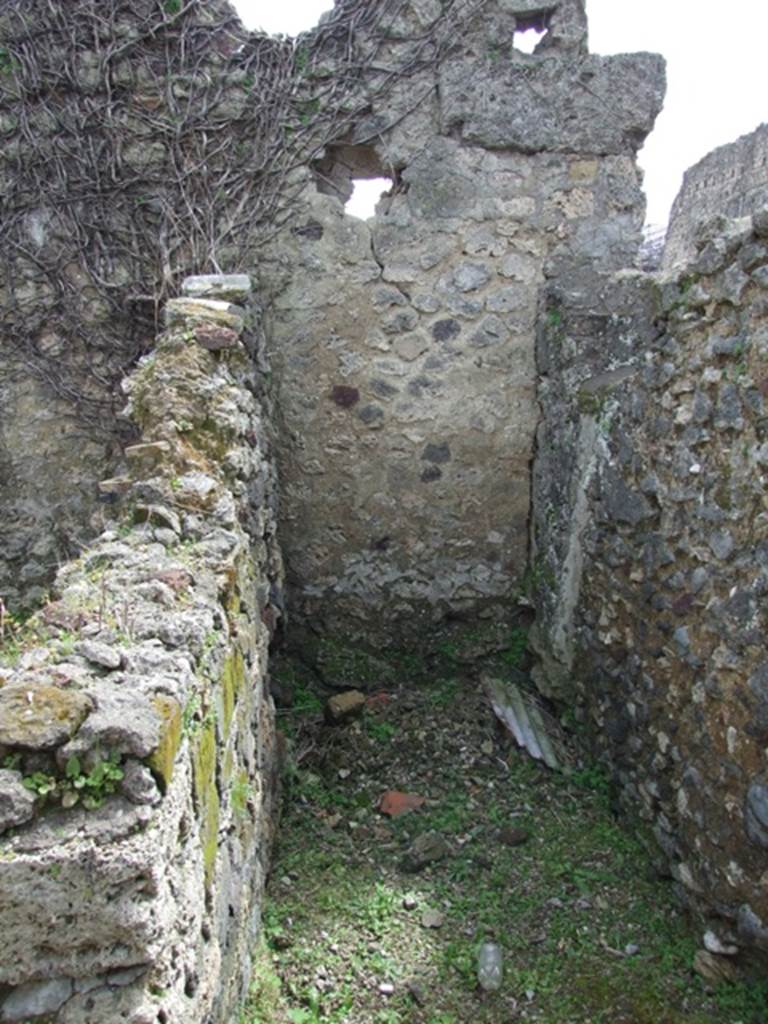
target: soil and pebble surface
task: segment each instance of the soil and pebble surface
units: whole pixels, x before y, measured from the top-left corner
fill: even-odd
[[[465,670],[391,685],[341,702],[342,713],[323,706],[324,699],[288,665],[292,705],[280,714],[290,745],[284,812],[267,897],[263,946],[257,954],[251,994],[240,1024],[505,1024],[519,1020],[559,1024],[766,1024],[768,988],[741,983],[713,986],[692,970],[700,936],[676,905],[672,883],[655,872],[651,852],[613,815],[609,782],[602,770],[572,754],[568,772],[552,772],[519,749],[494,715],[477,678]],[[503,981],[498,991],[483,991],[477,981],[477,954],[484,941],[498,944],[503,955]]]

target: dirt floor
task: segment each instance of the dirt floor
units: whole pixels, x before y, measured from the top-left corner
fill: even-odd
[[[369,692],[360,714],[333,726],[324,721],[321,695],[289,663],[280,670],[291,692],[292,706],[280,714],[291,748],[283,819],[265,907],[265,941],[257,956],[251,996],[239,1024],[400,1024],[501,1024],[527,1020],[552,1024],[764,1024],[768,1019],[768,987],[739,984],[711,988],[692,971],[697,936],[676,906],[671,882],[657,877],[650,853],[613,816],[609,781],[599,767],[572,758],[569,773],[550,771],[521,751],[496,718],[473,673],[448,667],[426,679],[394,681],[383,690]],[[477,981],[477,951],[485,940],[501,946],[504,981],[497,992],[483,992]]]

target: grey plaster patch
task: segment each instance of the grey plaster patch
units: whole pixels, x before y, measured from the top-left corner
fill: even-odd
[[[12,827],[25,823],[33,818],[35,811],[35,795],[22,784],[22,776],[20,772],[7,769],[0,769],[0,834]]]
[[[746,833],[751,842],[763,848],[768,849],[768,778],[762,777],[753,780],[747,791],[744,815]]]
[[[18,986],[4,1000],[0,1009],[0,1020],[7,1022],[18,1022],[56,1012],[74,992],[73,979],[62,977],[35,982],[31,982]]]

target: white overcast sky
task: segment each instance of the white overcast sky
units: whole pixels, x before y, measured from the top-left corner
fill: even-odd
[[[768,121],[768,0],[731,0],[725,5],[706,0],[586,0],[590,26],[590,51],[605,54],[647,50],[662,53],[667,59],[668,87],[664,109],[640,157],[648,200],[648,222],[664,224],[685,169],[716,146],[726,143]],[[248,28],[259,27],[268,32],[295,35],[315,25],[321,13],[332,6],[331,0],[232,0]]]

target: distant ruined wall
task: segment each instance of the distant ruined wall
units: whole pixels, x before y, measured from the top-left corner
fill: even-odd
[[[277,749],[267,678],[267,649],[281,606],[281,562],[275,539],[275,491],[259,388],[257,323],[237,302],[249,299],[250,283],[242,278],[191,279],[188,298],[168,302],[168,329],[125,384],[140,441],[126,450],[130,471],[99,486],[119,502],[116,518],[80,559],[60,569],[52,596],[0,660],[0,1022],[43,1021],[63,1024],[231,1021],[248,985],[250,955],[260,927],[261,898],[275,820]]]
[[[677,270],[694,258],[697,228],[711,218],[718,215],[735,218],[749,215],[768,202],[768,124],[763,124],[753,132],[714,150],[686,171],[681,189],[672,208],[663,257],[663,268],[667,273]]]
[[[538,290],[561,264],[581,263],[607,271],[632,263],[645,210],[634,156],[660,108],[664,89],[663,61],[647,53],[603,58],[586,53],[586,23],[581,3],[535,4],[522,1],[486,5],[438,66],[412,74],[345,138],[325,148],[306,184],[302,208],[262,255],[259,263],[280,428],[277,443],[282,495],[281,530],[295,625],[373,643],[423,643],[436,623],[479,612],[501,618],[521,586],[527,563],[531,463],[538,414],[534,345]],[[393,189],[379,201],[375,218],[364,223],[343,213],[352,179],[390,177]],[[394,64],[436,17],[437,5],[419,0],[390,32],[388,54]],[[550,30],[533,56],[515,49],[515,31],[529,24],[533,13]]]
[[[698,241],[698,255],[677,277],[664,280],[628,271],[594,282],[589,292],[564,276],[549,285],[542,298],[537,357],[542,411],[534,470],[532,573],[536,582],[538,685],[565,708],[618,781],[624,807],[647,823],[685,901],[710,917],[702,958],[716,963],[710,970],[728,978],[732,953],[746,966],[752,953],[768,951],[768,893],[764,884],[768,843],[768,664],[765,656],[768,532],[765,492],[768,444],[768,209],[751,219],[722,223]]]

